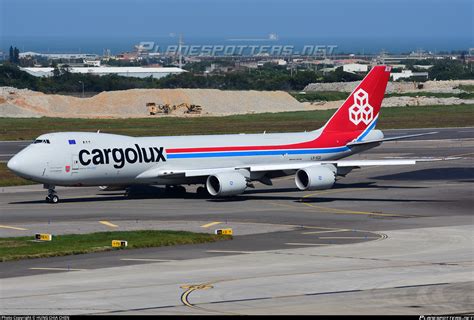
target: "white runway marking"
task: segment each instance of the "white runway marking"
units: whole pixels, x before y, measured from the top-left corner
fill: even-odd
[[[225,250],[208,250],[205,252],[212,253],[234,253],[249,254],[259,252],[257,251],[241,251]]]
[[[34,267],[32,268],[28,268],[31,270],[46,270],[51,271],[49,270],[56,271],[83,271],[88,269],[82,269],[68,268],[64,268],[46,267]]]
[[[286,245],[295,246],[326,246],[330,244],[328,244],[312,243],[285,243]]]
[[[121,261],[137,261],[154,262],[171,262],[176,260],[155,259],[151,258],[122,258]]]

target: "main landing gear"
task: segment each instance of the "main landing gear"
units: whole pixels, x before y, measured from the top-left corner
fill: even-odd
[[[48,194],[45,199],[46,202],[55,204],[59,202],[59,198],[56,191],[55,190],[55,186],[45,185],[44,184],[44,188],[47,189],[48,189]]]

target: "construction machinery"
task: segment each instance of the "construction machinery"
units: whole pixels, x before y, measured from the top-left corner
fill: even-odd
[[[202,110],[202,107],[198,105],[185,103],[182,103],[178,105],[177,104],[176,109],[181,108],[186,108],[186,111],[185,109],[184,113],[189,114],[200,114]]]
[[[202,111],[202,107],[198,105],[194,104],[182,103],[177,105],[163,104],[157,104],[153,102],[145,103],[148,110],[149,115],[164,114],[170,114],[174,111],[178,110],[179,109],[185,109],[183,113],[188,114],[200,114]]]
[[[158,109],[156,105],[156,103],[152,102],[148,102],[150,103],[146,103],[146,106],[148,110],[150,116],[151,115],[156,115],[157,112],[158,114]]]

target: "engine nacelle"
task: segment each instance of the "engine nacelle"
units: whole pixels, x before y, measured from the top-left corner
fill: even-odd
[[[247,182],[245,177],[241,174],[237,172],[223,172],[208,176],[206,183],[206,187],[209,193],[213,196],[217,196],[219,197],[224,196],[228,196],[237,195],[243,193],[247,187]]]
[[[301,169],[296,172],[295,179],[296,186],[302,191],[309,190],[320,190],[329,189],[335,184],[336,168],[331,165],[317,165]]]

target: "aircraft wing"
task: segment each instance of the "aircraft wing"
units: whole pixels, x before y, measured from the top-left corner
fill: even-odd
[[[296,170],[312,166],[332,164],[338,167],[348,167],[355,168],[367,166],[382,166],[405,165],[413,165],[419,162],[424,162],[448,160],[453,160],[458,158],[420,158],[416,159],[393,159],[371,160],[339,160],[317,161],[309,161],[278,164],[260,164],[238,167],[229,167],[194,169],[171,169],[153,168],[146,171],[137,176],[137,179],[167,178],[188,177],[198,177],[207,176],[221,172],[225,172],[237,170],[247,170],[250,172],[266,172],[286,170]]]
[[[169,169],[153,168],[146,171],[142,173],[135,178],[139,179],[162,178],[191,177],[195,177],[206,176],[214,174],[219,172],[230,171],[238,169],[234,167],[220,167],[222,168],[186,169],[175,169],[177,170]]]
[[[405,165],[413,165],[419,162],[425,162],[449,160],[454,160],[458,158],[419,158],[417,159],[393,159],[371,160],[339,160],[317,161],[298,162],[286,164],[255,165],[248,167],[251,172],[271,171],[284,170],[297,170],[299,169],[317,165],[322,165],[331,164],[337,167],[351,167],[353,168],[369,166],[382,166]]]

